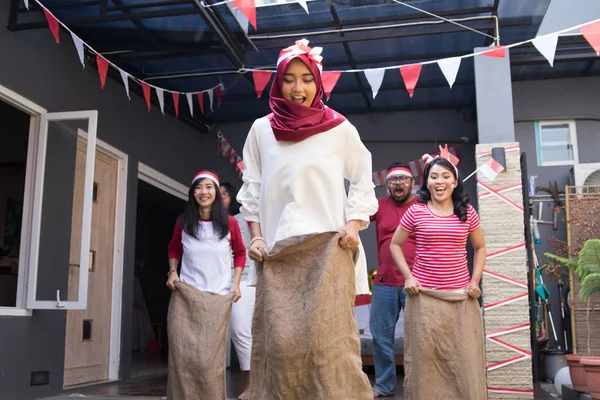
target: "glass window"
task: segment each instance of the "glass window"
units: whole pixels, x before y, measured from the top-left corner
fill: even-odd
[[[538,161],[538,166],[572,165],[578,162],[577,148],[575,126],[575,121],[557,121],[548,122],[538,121],[536,124],[536,141]]]

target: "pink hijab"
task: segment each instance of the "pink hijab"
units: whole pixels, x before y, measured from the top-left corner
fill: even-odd
[[[270,107],[272,112],[268,117],[277,141],[290,141],[295,142],[303,140],[313,135],[327,131],[337,126],[346,120],[341,114],[324,105],[322,99],[324,93],[321,74],[322,67],[320,54],[321,48],[311,48],[307,46],[308,41],[304,39],[296,42],[296,44],[281,51],[278,60],[276,76],[270,91]],[[289,64],[294,58],[299,58],[309,69],[314,76],[317,89],[315,97],[310,107],[303,106],[283,98],[282,87],[285,73]]]

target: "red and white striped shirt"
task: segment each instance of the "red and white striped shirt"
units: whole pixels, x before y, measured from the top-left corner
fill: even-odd
[[[468,285],[470,278],[466,255],[466,243],[468,235],[480,226],[480,219],[472,206],[468,204],[467,215],[467,221],[461,222],[456,215],[440,216],[433,214],[426,204],[416,203],[405,213],[400,223],[405,230],[415,235],[416,241],[416,255],[412,273],[423,287],[448,290],[462,288]]]

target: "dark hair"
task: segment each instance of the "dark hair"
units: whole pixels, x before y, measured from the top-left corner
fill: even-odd
[[[422,185],[418,192],[419,197],[417,202],[426,203],[431,200],[431,193],[427,187],[427,183],[430,170],[435,165],[439,165],[449,170],[453,175],[457,182],[457,184],[452,193],[452,199],[454,207],[454,214],[458,217],[460,221],[465,222],[467,219],[467,207],[470,201],[468,196],[464,191],[464,186],[462,180],[458,174],[457,176],[457,170],[451,162],[441,157],[435,159],[428,164],[425,168],[422,179]]]
[[[236,199],[238,191],[228,182],[223,182],[220,186],[226,188],[228,193],[229,193],[231,200],[230,204],[229,209],[226,210],[229,214],[233,216],[237,215],[240,211],[240,207],[241,207],[240,203]]]
[[[194,197],[194,191],[198,183],[207,178],[203,178],[190,185],[188,193],[188,200],[180,217],[183,224],[183,230],[189,235],[201,240],[198,234],[200,224],[198,223],[200,218],[199,211],[199,206]],[[225,238],[229,233],[229,217],[223,203],[221,194],[219,188],[215,184],[216,193],[216,197],[214,202],[211,207],[210,217],[216,236],[221,240]]]
[[[407,164],[400,162],[395,162],[391,164],[390,164],[387,169],[388,171],[393,168],[406,168],[410,170],[412,169]]]

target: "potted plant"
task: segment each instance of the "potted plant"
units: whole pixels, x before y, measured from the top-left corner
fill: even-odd
[[[571,269],[577,276],[581,282],[579,294],[580,299],[588,302],[586,318],[587,342],[587,355],[590,356],[591,340],[591,336],[590,321],[591,317],[590,304],[590,297],[595,293],[600,293],[600,239],[589,239],[584,242],[582,249],[575,260],[548,253],[544,254],[550,259]],[[600,357],[583,357],[579,355],[569,355],[565,357],[569,366],[572,381],[575,389],[582,392],[592,392],[592,399],[600,399]],[[586,376],[587,372],[591,375]]]

